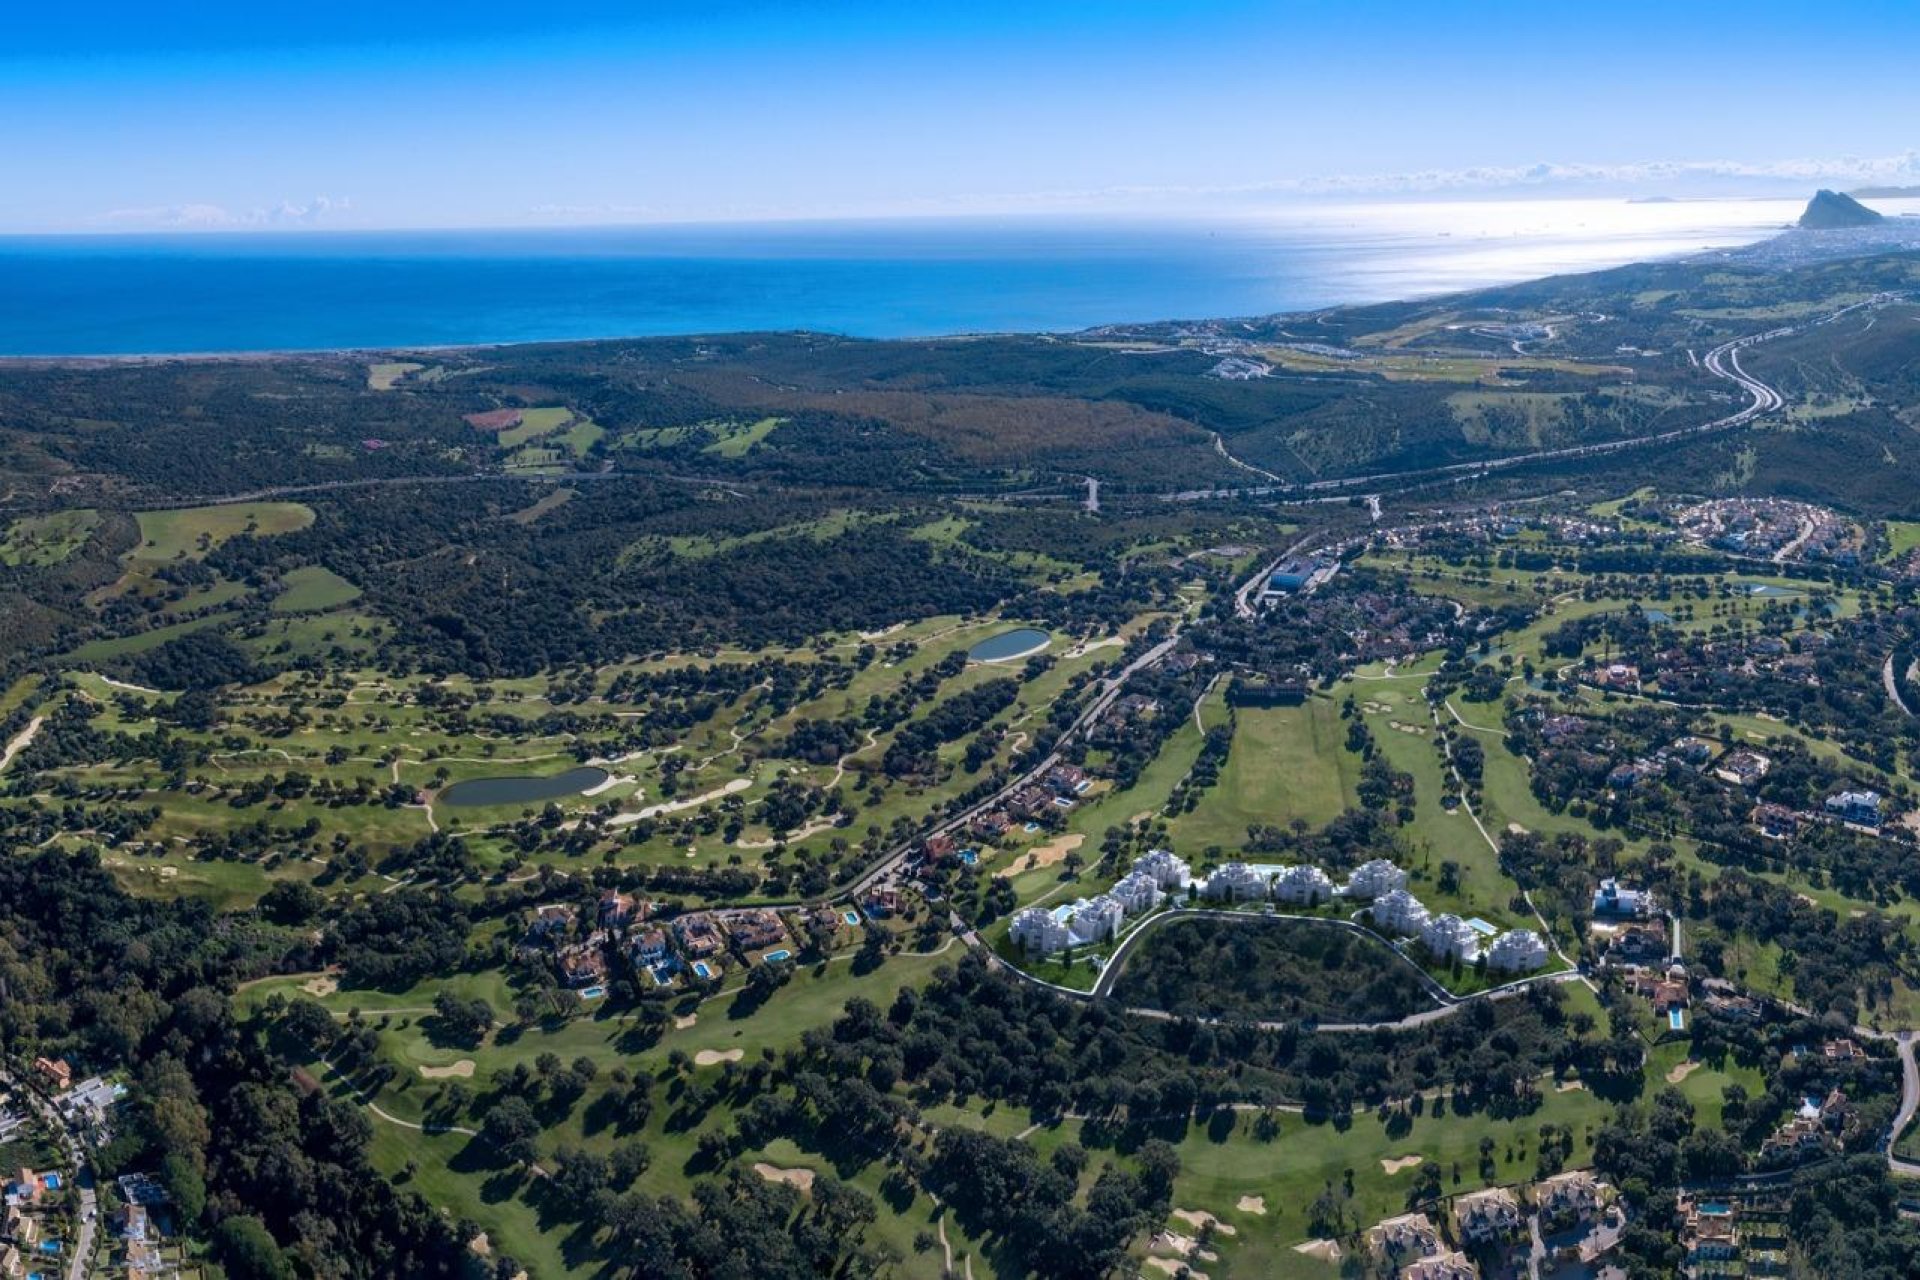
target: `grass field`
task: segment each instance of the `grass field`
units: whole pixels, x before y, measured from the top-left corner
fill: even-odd
[[[0,538],[0,564],[15,567],[44,567],[62,563],[77,552],[100,523],[99,511],[91,508],[78,508],[43,515],[22,517],[6,527],[4,538]]]
[[[304,504],[289,502],[258,502],[145,512],[137,514],[142,543],[129,555],[131,560],[163,563],[178,559],[199,559],[215,547],[235,537],[245,535],[266,536],[304,529],[313,523],[316,513]]]
[[[350,603],[362,594],[357,586],[322,566],[308,566],[290,571],[283,577],[284,591],[273,600],[272,610],[277,613],[298,613],[323,611]]]
[[[702,452],[728,458],[742,457],[765,439],[785,420],[777,417],[767,417],[747,424],[733,423],[720,424],[718,437],[703,448]]]
[[[1228,851],[1244,847],[1250,824],[1285,826],[1296,817],[1318,827],[1353,804],[1360,760],[1344,748],[1346,729],[1333,700],[1316,696],[1298,707],[1239,708],[1233,746],[1218,783],[1198,809],[1172,823],[1179,849],[1190,856],[1216,845]]]
[[[367,376],[368,389],[376,391],[392,391],[404,377],[425,367],[418,363],[399,361],[377,362],[369,365]]]

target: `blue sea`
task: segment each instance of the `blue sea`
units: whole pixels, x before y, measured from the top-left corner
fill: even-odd
[[[336,231],[0,237],[0,355],[115,355],[424,346],[797,329],[876,337],[1080,329],[1098,324],[1251,315],[1420,296],[1747,243],[1773,233],[1799,213],[1797,200],[1646,202],[1590,199],[1299,207],[1220,220],[973,219],[491,231]]]

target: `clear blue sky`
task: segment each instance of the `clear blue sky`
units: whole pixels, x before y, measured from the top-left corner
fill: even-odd
[[[1602,4],[1415,3],[1071,2],[976,0],[657,1],[232,3],[40,4],[9,14],[0,69],[0,231],[130,229],[196,225],[461,226],[1029,210],[1228,211],[1328,188],[1395,195],[1573,189],[1662,193],[1792,191],[1871,180],[1920,182],[1919,4]]]

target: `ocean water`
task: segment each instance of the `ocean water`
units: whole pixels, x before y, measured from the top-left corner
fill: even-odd
[[[1239,316],[1426,295],[1750,243],[1790,223],[1802,205],[1792,200],[1632,203],[1620,199],[1294,207],[1217,221],[986,219],[507,231],[254,233],[0,237],[0,355],[149,354],[445,345],[805,328],[870,337],[1077,329],[1105,323]]]

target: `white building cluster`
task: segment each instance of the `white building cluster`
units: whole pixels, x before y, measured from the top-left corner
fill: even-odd
[[[1484,957],[1488,970],[1504,973],[1526,973],[1545,966],[1550,952],[1544,940],[1531,929],[1506,930],[1482,948],[1483,931],[1452,913],[1434,914],[1406,889],[1397,887],[1377,897],[1369,911],[1374,928],[1386,933],[1416,938],[1434,960],[1472,965]]]
[[[1010,934],[1017,946],[1037,955],[1051,955],[1073,946],[1105,942],[1115,937],[1126,916],[1146,913],[1158,906],[1168,891],[1183,889],[1190,880],[1190,866],[1166,850],[1154,850],[1136,860],[1130,873],[1106,893],[1054,908],[1029,907],[1014,914]]]

